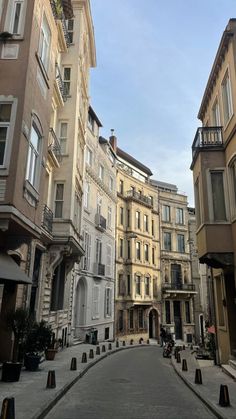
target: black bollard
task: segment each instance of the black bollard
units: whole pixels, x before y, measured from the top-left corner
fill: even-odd
[[[124,346],[126,346],[126,342],[124,340],[122,344]]]
[[[74,356],[71,361],[70,371],[71,370],[77,370],[77,360]]]
[[[183,345],[182,349],[185,350],[185,345]]]
[[[102,352],[106,352],[106,348],[105,345],[102,345]]]
[[[82,354],[82,358],[81,362],[83,363],[87,363],[87,355],[85,352]]]
[[[117,349],[119,346],[119,341],[117,339],[116,344]]]
[[[228,387],[227,385],[221,385],[220,388],[219,405],[223,407],[227,407],[230,406],[230,402],[229,398]]]
[[[188,371],[187,364],[187,363],[186,359],[183,359],[182,362],[182,371]]]
[[[46,388],[50,389],[55,388],[56,388],[56,381],[55,374],[55,370],[49,370],[48,372],[47,383]]]
[[[140,338],[139,340],[139,344],[142,344],[143,342],[143,338]]]
[[[134,340],[132,338],[130,341],[130,345],[133,345]]]
[[[96,355],[100,355],[100,346],[97,346],[96,349]]]
[[[90,349],[89,356],[90,359],[93,359],[94,357],[94,353],[93,349]]]
[[[112,345],[113,344],[109,343],[108,348],[108,350],[112,350]]]
[[[147,344],[150,344],[150,342],[148,338],[147,340]]]
[[[201,371],[200,369],[196,369],[195,374],[195,384],[202,384],[202,376]]]
[[[181,359],[179,351],[178,350],[176,359],[177,363],[181,363]]]
[[[12,396],[11,398],[5,398],[2,403],[1,418],[2,419],[15,419],[15,400]]]

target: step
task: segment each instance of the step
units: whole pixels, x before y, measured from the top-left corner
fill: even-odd
[[[222,371],[228,375],[235,380],[236,380],[236,370],[229,365],[227,364],[222,364],[221,367],[222,367]]]
[[[84,343],[84,341],[78,339],[74,339],[72,345],[75,346],[79,345]]]
[[[229,365],[234,369],[235,369],[236,372],[236,360],[235,359],[233,360],[232,358],[230,361],[229,359]]]

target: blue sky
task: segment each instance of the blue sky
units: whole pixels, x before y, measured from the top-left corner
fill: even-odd
[[[119,147],[132,155],[152,170],[155,179],[176,184],[180,192],[186,193],[189,199],[189,204],[194,206],[192,179],[192,173],[189,169],[191,162],[191,147],[196,129],[200,124],[197,115],[204,90],[220,39],[229,19],[236,16],[235,0],[171,0],[167,1],[153,0],[91,0],[91,4],[95,33],[97,60],[97,67],[91,71],[90,93],[92,106],[103,124],[101,134],[108,138],[110,134],[110,128],[114,128]]]

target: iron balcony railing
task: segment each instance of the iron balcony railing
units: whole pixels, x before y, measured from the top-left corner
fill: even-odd
[[[193,142],[192,149],[192,155],[194,159],[194,157],[196,153],[199,148],[208,148],[213,147],[211,148],[222,146],[223,144],[222,131],[222,127],[201,127],[199,128],[198,128]]]
[[[100,229],[102,231],[106,230],[106,220],[101,214],[97,213],[96,212],[95,219],[96,228]]]
[[[94,273],[95,275],[104,276],[105,274],[105,265],[97,262],[95,262],[94,265]]]
[[[144,195],[143,194],[133,190],[130,190],[126,192],[126,196],[128,199],[132,199],[136,201],[140,202],[146,205],[151,207],[153,206],[152,201],[153,200],[149,197]]]
[[[53,213],[51,209],[46,205],[44,205],[43,214],[42,226],[50,233],[52,233],[53,223]]]
[[[189,291],[195,291],[195,284],[191,284],[175,283],[164,283],[162,286],[162,288],[166,290]]]
[[[62,159],[61,148],[60,143],[52,127],[51,127],[49,131],[50,138],[49,139],[49,148],[48,146],[49,151],[52,151],[56,157],[59,163],[63,160]]]
[[[59,89],[64,102],[67,100],[67,96],[65,92],[64,84],[60,70],[59,66],[56,62],[55,71],[55,76],[57,85]]]
[[[53,15],[55,20],[60,20],[62,24],[62,27],[66,43],[67,47],[69,47],[71,42],[70,41],[70,37],[68,32],[67,27],[65,16],[63,10],[63,6],[61,0],[50,0],[50,2],[52,10]]]

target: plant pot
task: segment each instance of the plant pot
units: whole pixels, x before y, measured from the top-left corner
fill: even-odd
[[[26,369],[26,370],[31,371],[37,371],[40,362],[41,356],[39,355],[30,354],[26,354],[24,358],[24,365]]]
[[[19,381],[21,371],[22,363],[18,362],[4,362],[2,368],[2,381],[7,382],[15,382]]]
[[[55,356],[57,352],[57,349],[56,349],[50,348],[52,349],[47,349],[45,352],[45,356],[46,360],[54,360]]]

